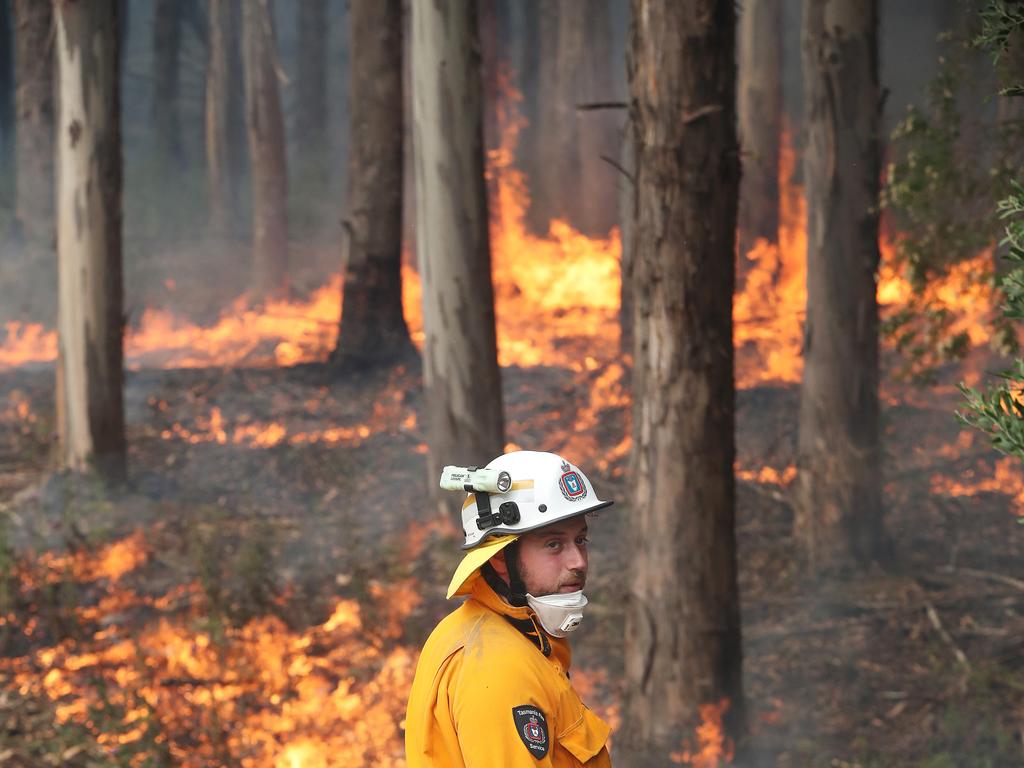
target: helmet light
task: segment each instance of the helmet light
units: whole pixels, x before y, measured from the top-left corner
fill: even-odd
[[[440,479],[440,487],[445,490],[454,491],[464,491],[468,493],[504,493],[510,490],[512,482],[509,472],[496,469],[469,467],[462,467],[449,465],[444,467]]]

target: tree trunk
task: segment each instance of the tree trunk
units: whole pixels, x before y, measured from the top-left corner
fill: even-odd
[[[536,166],[532,187],[535,202],[531,217],[537,227],[543,230],[551,218],[565,219],[586,234],[605,236],[616,220],[615,170],[600,157],[616,157],[619,147],[615,113],[607,110],[579,112],[579,104],[612,100],[607,90],[612,80],[608,63],[611,44],[608,0],[548,0],[540,5],[541,41],[537,103],[538,127],[534,134]]]
[[[482,128],[482,105],[475,3],[462,2],[412,3],[411,36],[414,159],[417,207],[417,249],[423,289],[424,343],[424,374],[428,419],[428,469],[431,488],[436,488],[441,467],[447,463],[482,464],[501,453],[504,444],[501,381],[497,363],[494,304],[491,274]]]
[[[863,565],[884,555],[885,539],[882,518],[879,431],[879,369],[876,273],[878,265],[879,107],[876,0],[810,0],[804,5],[803,38],[807,139],[804,167],[807,202],[807,311],[804,348],[805,360],[800,401],[795,536],[803,557],[812,572],[838,572]]]
[[[694,743],[702,705],[725,707],[725,735],[737,740],[744,726],[739,599],[737,588],[733,464],[735,456],[732,297],[735,279],[734,248],[739,169],[735,121],[734,0],[634,0],[629,69],[637,171],[637,215],[633,264],[635,313],[632,548],[631,590],[626,623],[626,674],[629,681],[622,728],[627,766],[667,765],[669,754]]]
[[[37,261],[51,253],[54,233],[54,212],[53,159],[54,155],[53,70],[52,3],[35,0],[14,0],[15,32],[16,126],[15,161],[16,191],[15,216],[23,238],[31,247],[32,260]]]
[[[520,112],[526,121],[520,133],[514,161],[530,181],[531,196],[535,195],[535,180],[537,176],[537,168],[535,163],[536,147],[535,135],[538,127],[537,95],[538,91],[538,73],[540,61],[540,0],[518,0],[509,3],[510,37],[508,45],[512,82],[521,95]]]
[[[239,0],[209,0],[209,38],[205,101],[205,131],[209,200],[209,227],[211,232],[223,236],[233,229],[240,212],[239,199],[244,160],[242,143],[239,139],[244,118],[242,98],[242,70],[237,31],[240,18]]]
[[[296,88],[296,119],[297,137],[302,153],[307,156],[309,169],[324,168],[324,152],[327,124],[327,45],[329,22],[325,0],[301,0],[298,4],[298,54]],[[401,48],[391,51],[393,58],[402,59],[396,52]]]
[[[779,156],[782,122],[782,9],[780,0],[748,0],[741,7],[738,47],[738,109],[739,135],[743,157],[743,168],[739,212],[740,264],[759,238],[775,245],[778,241],[779,211]]]
[[[180,87],[179,66],[182,32],[180,0],[156,0],[153,15],[152,38],[153,53],[152,64],[153,90],[151,108],[151,121],[153,136],[153,148],[158,171],[162,173],[178,170],[183,159],[179,110]]]
[[[0,166],[7,168],[13,168],[13,158],[10,153],[12,146],[11,142],[14,131],[14,78],[12,48],[13,43],[9,0],[0,0],[0,153]]]
[[[349,8],[350,58],[349,79],[349,143],[347,213],[343,223],[343,296],[341,326],[333,361],[340,366],[363,367],[391,362],[414,352],[403,315],[401,281],[403,162],[403,125],[402,56],[402,15],[401,0],[351,0]]]
[[[633,263],[635,252],[636,218],[636,161],[634,141],[634,129],[628,120],[622,132],[620,152],[620,164],[627,177],[620,178],[618,183],[621,251],[620,258],[620,349],[623,353],[632,354],[635,340],[634,336]]]
[[[93,0],[88,3],[58,0],[55,4],[59,77],[56,163],[57,167],[57,243],[59,271],[57,395],[58,430],[62,463],[75,472],[94,467],[107,479],[123,478],[125,466],[125,444],[123,394],[123,307],[121,229],[122,170],[120,132],[116,0]]]
[[[243,50],[246,118],[251,172],[253,214],[253,290],[260,297],[285,295],[288,291],[287,274],[287,184],[284,131],[277,77],[277,63],[270,0],[246,0],[243,5]]]
[[[498,14],[498,0],[476,0],[477,8],[479,48],[481,60],[480,70],[483,98],[484,147],[488,149],[499,146],[500,140],[498,133],[497,112],[496,105],[501,97],[499,68],[502,61],[500,49]],[[495,185],[496,179],[492,179],[488,181],[491,188]]]
[[[539,29],[537,45],[537,74],[536,87],[533,100],[535,118],[527,135],[530,145],[528,172],[531,197],[528,217],[531,228],[542,234],[546,233],[551,219],[560,215],[558,192],[559,187],[558,174],[563,172],[556,139],[561,119],[558,105],[562,89],[557,82],[560,45],[559,36],[561,8],[559,0],[537,0],[536,16]]]
[[[617,96],[613,88],[611,26],[609,0],[573,0],[580,5],[579,21],[584,31],[583,45],[570,104],[578,138],[579,174],[563,192],[569,204],[570,216],[579,230],[590,236],[606,236],[618,221],[618,172],[605,158],[615,160],[620,150],[620,132],[621,112],[609,109],[579,110],[578,105],[615,101]]]

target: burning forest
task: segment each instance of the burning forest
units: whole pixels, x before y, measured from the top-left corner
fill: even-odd
[[[452,3],[447,27],[432,16],[437,4],[387,2],[310,0],[299,10],[252,2],[96,2],[95,18],[59,3],[36,19],[26,3],[0,6],[15,52],[17,89],[77,70],[74,55],[42,73],[26,64],[44,26],[71,52],[84,28],[121,53],[102,66],[122,92],[123,234],[74,241],[60,224],[69,176],[58,177],[48,209],[36,177],[73,166],[59,126],[80,119],[87,145],[102,147],[103,119],[82,111],[65,81],[54,95],[49,166],[24,138],[33,118],[21,116],[2,137],[19,186],[0,190],[0,226],[5,226],[0,317],[0,765],[309,767],[434,765],[406,751],[419,726],[409,699],[438,622],[458,606],[444,592],[465,551],[456,495],[438,496],[437,470],[529,450],[558,454],[566,503],[589,492],[616,505],[590,513],[585,617],[559,678],[588,709],[584,728],[611,734],[594,745],[571,740],[552,709],[515,724],[510,746],[540,765],[693,766],[1012,766],[1024,760],[1024,466],[1002,412],[968,402],[1010,364],[1003,255],[1015,245],[991,230],[943,268],[908,259],[921,229],[898,185],[922,149],[893,142],[876,156],[878,173],[822,176],[814,81],[804,72],[804,110],[777,105],[764,150],[743,134],[750,89],[764,88],[764,66],[792,100],[790,77],[750,34],[799,58],[782,27],[795,4],[698,2],[717,22],[700,26],[679,3]],[[739,56],[731,108],[698,107],[683,93],[683,120],[659,122],[683,85],[653,75],[687,53],[658,29],[709,35],[707,72]],[[876,196],[854,229],[875,234],[859,254],[828,247],[837,226],[821,196],[854,177]],[[679,189],[656,136],[668,146],[707,147],[721,171]],[[997,23],[975,9],[934,13],[937,29]],[[823,278],[831,267],[875,249],[876,267]],[[324,104],[324,92],[341,83],[362,111]],[[864,39],[893,46],[892,9]],[[875,378],[854,342],[873,327]],[[823,367],[834,319],[846,335]],[[279,128],[276,150],[250,123]],[[444,108],[431,102],[437,93],[462,94]],[[495,755],[466,765],[512,765]],[[866,274],[871,301],[854,296]],[[797,19],[811,37],[820,18]],[[487,494],[472,488],[463,509]],[[116,355],[96,340],[116,337]]]

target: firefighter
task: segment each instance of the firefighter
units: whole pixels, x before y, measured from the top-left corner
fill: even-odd
[[[428,638],[419,660],[408,703],[405,742],[408,768],[518,768],[583,766],[605,768],[611,765],[606,745],[611,728],[585,706],[568,679],[571,656],[567,635],[580,625],[587,602],[583,592],[586,579],[588,514],[613,503],[600,500],[583,471],[553,453],[515,451],[496,458],[485,469],[446,467],[441,480],[442,487],[467,491],[462,510],[465,556],[450,582],[447,597],[468,596],[461,606],[441,621]]]

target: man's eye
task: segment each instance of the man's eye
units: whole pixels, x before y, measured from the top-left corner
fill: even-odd
[[[576,544],[579,546],[586,546],[590,541],[587,536],[581,536],[576,539]]]
[[[550,549],[557,551],[561,549],[562,545],[560,541],[553,540],[548,542],[546,546]]]

